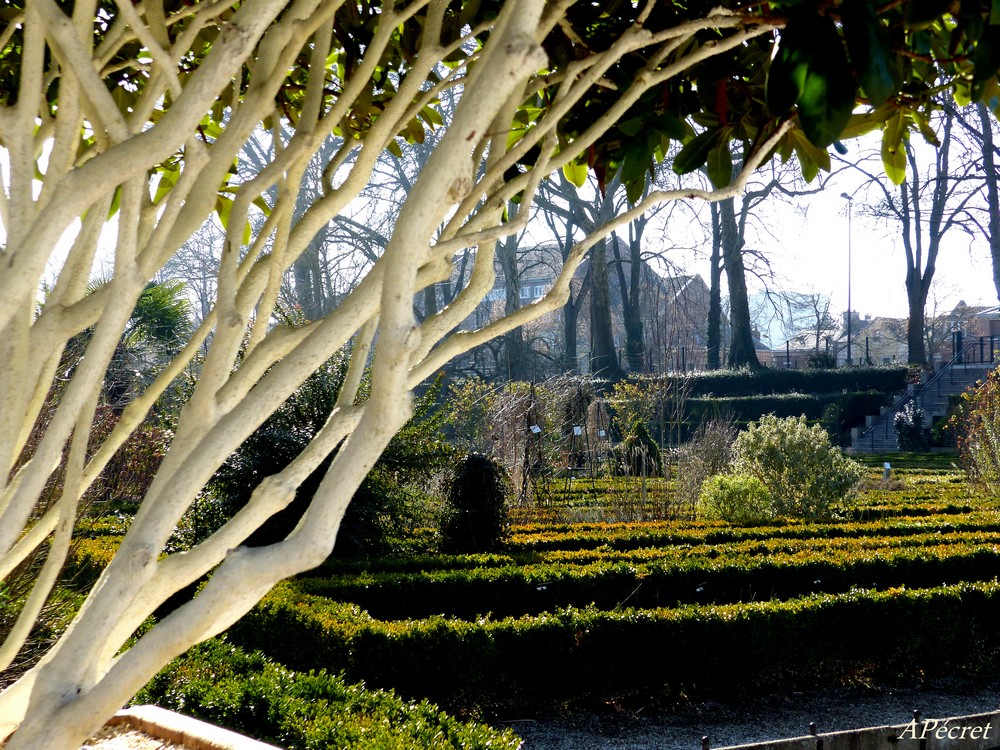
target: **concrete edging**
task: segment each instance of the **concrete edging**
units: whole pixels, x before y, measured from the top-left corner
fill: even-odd
[[[143,705],[121,710],[108,722],[108,726],[126,725],[161,740],[183,745],[191,750],[282,750],[277,747],[184,715],[154,705]]]
[[[925,719],[917,716],[907,724],[892,725],[811,735],[784,740],[771,741],[719,748],[719,750],[824,750],[987,750],[1000,747],[1000,710],[985,713],[938,719]]]

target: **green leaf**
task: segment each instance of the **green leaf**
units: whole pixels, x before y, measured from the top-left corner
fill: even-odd
[[[781,116],[791,110],[798,98],[801,90],[801,81],[805,72],[805,61],[801,59],[800,50],[788,43],[789,32],[787,28],[782,34],[777,54],[769,67],[765,83],[765,99],[768,110],[773,116]]]
[[[157,184],[157,188],[153,198],[153,203],[158,204],[173,188],[176,184],[179,178],[180,174],[179,170],[175,168],[165,168],[160,171],[160,178]]]
[[[626,190],[626,195],[627,199],[630,203],[635,204],[641,199],[645,188],[645,179],[631,182],[625,184]]]
[[[623,160],[620,175],[622,183],[626,185],[636,182],[644,182],[646,173],[650,169],[652,149],[647,148],[646,139],[629,142],[625,147],[623,153]]]
[[[876,15],[874,7],[865,0],[848,0],[843,7],[841,16],[844,34],[851,60],[862,88],[874,107],[879,107],[900,89],[901,77],[896,56]]]
[[[723,139],[723,141],[711,149],[707,155],[707,166],[706,170],[709,178],[714,187],[721,188],[728,186],[732,179],[733,165],[728,140]]]
[[[808,70],[814,63],[813,40],[820,25],[820,17],[812,9],[800,7],[791,9],[789,21],[781,32],[777,51],[767,73],[765,84],[765,102],[770,112],[776,116],[781,116],[791,110],[801,95]]]
[[[911,115],[914,122],[917,126],[919,131],[927,143],[938,148],[941,145],[940,140],[924,115],[917,111],[913,111]]]
[[[985,28],[972,56],[972,61],[974,69],[973,82],[971,95],[973,99],[978,99],[982,92],[982,88],[986,81],[995,76],[1000,69],[1000,26],[990,26]]]
[[[825,16],[821,16],[811,7],[796,8],[781,36],[777,53],[770,67],[765,85],[765,99],[770,112],[779,117],[797,103],[801,125],[808,138],[817,146],[826,147],[838,138],[851,117],[855,102],[855,85],[849,73],[847,56],[833,20]]]
[[[817,28],[817,33],[812,42],[812,59],[804,78],[802,91],[797,102],[802,129],[813,144],[825,148],[837,140],[850,119],[856,100],[855,86],[848,73],[848,61],[844,48],[832,19],[825,18]]]
[[[991,0],[991,7],[989,19],[989,25],[1000,25],[1000,0]]]
[[[804,179],[809,182],[815,179],[821,169],[828,172],[831,168],[830,156],[826,149],[819,148],[809,141],[802,132],[793,130],[790,134],[790,139],[801,167]]]
[[[676,141],[682,141],[691,135],[689,126],[681,119],[668,114],[657,116],[650,124],[655,131],[663,134]]]
[[[906,20],[907,26],[912,29],[923,29],[930,25],[948,11],[952,4],[952,0],[913,0],[907,5]]]
[[[578,188],[582,187],[586,183],[588,174],[588,168],[586,163],[570,162],[563,166],[562,170],[565,178]]]
[[[706,162],[709,152],[714,146],[721,134],[721,130],[706,130],[696,136],[686,143],[674,158],[672,168],[675,173],[681,175],[693,172],[701,168]]]
[[[631,138],[635,137],[642,133],[646,125],[646,120],[640,117],[636,117],[618,123],[617,128],[625,135]]]
[[[221,195],[217,197],[216,206],[216,212],[223,227],[228,230],[228,226],[230,219],[233,201]],[[243,229],[242,242],[244,245],[249,244],[251,236],[251,228],[249,222],[246,222]]]
[[[892,118],[886,123],[881,146],[881,156],[885,173],[892,183],[899,186],[905,180],[906,172],[906,162],[905,149],[902,143],[903,138],[906,132],[904,125],[904,116],[901,111],[897,117]]]
[[[842,140],[859,137],[882,127],[884,121],[889,114],[894,114],[896,110],[890,110],[883,108],[873,112],[853,114],[847,125],[842,131],[840,136]]]
[[[120,207],[122,191],[121,185],[118,185],[115,189],[111,204],[109,208],[108,219],[110,220],[119,211]]]

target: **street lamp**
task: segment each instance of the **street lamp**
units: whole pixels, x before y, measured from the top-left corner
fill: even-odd
[[[840,196],[848,201],[848,267],[847,300],[847,359],[848,365],[853,364],[852,351],[852,327],[851,282],[851,253],[852,231],[852,215],[853,197],[845,192]]]

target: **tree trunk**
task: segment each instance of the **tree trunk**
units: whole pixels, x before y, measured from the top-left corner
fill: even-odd
[[[606,255],[606,240],[600,240],[591,250],[591,334],[592,338],[591,371],[595,376],[615,381],[623,377],[614,342],[610,305],[610,295]]]
[[[721,290],[722,260],[721,256],[722,238],[718,204],[710,204],[712,223],[712,248],[710,262],[709,307],[708,311],[706,347],[706,365],[709,370],[718,370],[721,366]]]
[[[925,309],[928,285],[923,284],[918,275],[912,273],[907,276],[908,312],[907,341],[909,353],[908,362],[912,364],[922,364],[926,362],[926,352],[924,335]]]
[[[509,315],[520,309],[521,278],[517,266],[517,241],[513,236],[497,242],[496,258],[505,279],[505,315]],[[501,365],[504,371],[500,375],[512,381],[529,380],[531,374],[528,359],[528,353],[521,327],[517,327],[503,335],[503,351]]]
[[[732,340],[729,353],[728,366],[734,369],[738,368],[761,369],[762,366],[757,357],[753,339],[744,267],[742,254],[743,238],[739,236],[735,214],[734,199],[730,198],[719,203],[722,254],[724,262],[730,299],[730,321],[732,332]]]
[[[564,338],[563,369],[568,373],[578,373],[577,329],[579,313],[578,300],[574,301],[571,294],[563,308],[563,334]]]
[[[614,258],[614,264],[620,285],[623,307],[623,319],[626,337],[625,347],[627,367],[630,372],[641,373],[646,371],[643,323],[640,313],[639,296],[642,265],[639,238],[632,237],[629,243],[629,275],[626,279],[623,257],[620,251],[618,238],[613,235],[611,239]]]
[[[298,258],[293,266],[293,272],[295,284],[295,294],[303,315],[308,321],[316,321],[323,317],[328,308],[319,259],[319,247],[323,239],[321,234],[310,243],[303,255]]]
[[[988,227],[987,231],[992,261],[993,277],[998,300],[1000,300],[1000,190],[998,184],[995,146],[992,129],[993,125],[993,118],[987,106],[983,103],[977,103],[977,109],[982,127],[982,146],[988,214]]]

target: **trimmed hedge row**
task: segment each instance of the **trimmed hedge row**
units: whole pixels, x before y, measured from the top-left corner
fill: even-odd
[[[152,703],[238,731],[292,750],[362,749],[381,748],[424,750],[454,748],[516,750],[522,743],[510,730],[501,731],[479,723],[459,721],[427,701],[406,702],[391,692],[366,690],[362,684],[351,684],[324,671],[294,674],[257,653],[250,654],[216,639],[197,646],[162,670],[133,700],[133,704]]]
[[[877,414],[887,398],[883,392],[867,391],[868,392],[846,394],[840,393],[812,394],[797,393],[763,394],[747,396],[732,396],[720,397],[714,396],[689,398],[686,403],[686,417],[693,425],[712,418],[730,417],[740,424],[756,420],[765,414],[773,414],[779,418],[804,416],[810,420],[820,420],[831,405],[836,404],[853,419],[855,414]]]
[[[542,563],[533,565],[410,574],[381,574],[339,578],[302,578],[289,584],[295,591],[359,605],[377,619],[394,620],[444,615],[472,619],[488,614],[495,617],[514,617],[572,606],[596,605],[599,609],[614,609],[624,605],[644,609],[688,603],[726,603],[766,599],[789,599],[814,592],[841,593],[859,585],[881,588],[901,585],[924,587],[945,583],[988,580],[1000,575],[1000,537],[994,534],[985,539],[959,535],[949,540],[935,534],[900,545],[865,539],[831,546],[803,544],[787,547],[759,545],[757,549],[648,550],[630,558]]]
[[[258,648],[293,669],[320,665],[345,672],[347,679],[395,689],[405,696],[425,696],[445,706],[509,711],[543,707],[581,699],[667,692],[734,694],[750,690],[795,689],[849,677],[910,675],[956,669],[994,672],[1000,664],[1000,583],[994,581],[921,589],[863,590],[736,605],[689,605],[673,609],[602,611],[570,608],[531,617],[470,621],[440,618],[390,622],[376,621],[358,609],[279,587],[229,632],[232,640],[249,648]]]
[[[752,372],[743,370],[723,370],[686,375],[679,379],[688,387],[690,396],[702,396],[733,397],[796,392],[825,394],[830,393],[873,391],[892,393],[906,389],[908,370],[903,366],[890,367],[874,367],[844,368],[829,370],[789,370],[767,369]],[[652,379],[663,384],[663,389],[667,391],[676,378]]]
[[[797,521],[781,521],[750,527],[735,527],[717,523],[685,524],[670,521],[620,524],[569,524],[532,527],[521,527],[512,534],[507,544],[511,552],[584,549],[606,546],[621,550],[643,547],[685,544],[718,544],[744,540],[760,540],[772,538],[817,539],[877,535],[884,536],[905,535],[937,530],[994,531],[1000,529],[1000,518],[994,511],[976,511],[969,513],[964,505],[933,509],[946,512],[924,516],[897,516],[870,521],[837,522],[816,524]]]

